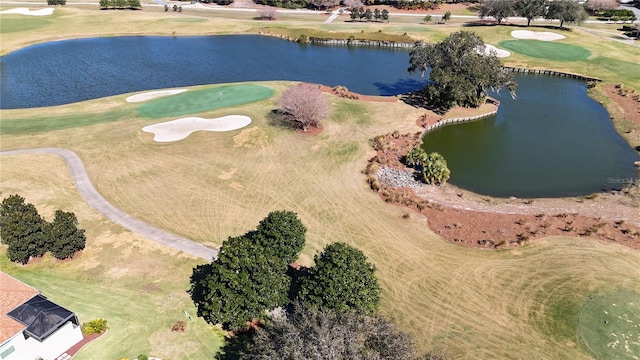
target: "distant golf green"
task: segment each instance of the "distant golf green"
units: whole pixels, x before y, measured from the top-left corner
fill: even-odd
[[[524,39],[519,39],[515,40],[507,40],[500,42],[501,47],[519,53],[532,57],[558,61],[573,61],[586,59],[591,55],[590,51],[582,47],[578,46],[554,42],[534,40]]]
[[[272,89],[263,86],[255,85],[226,85],[201,90],[191,91],[165,97],[146,103],[138,108],[138,112],[146,117],[155,118],[178,116],[197,113],[225,107],[241,105],[269,98],[275,93]]]
[[[640,351],[640,294],[629,292],[616,292],[598,296],[588,301],[583,307],[579,315],[578,331],[585,344],[597,359],[636,359]]]

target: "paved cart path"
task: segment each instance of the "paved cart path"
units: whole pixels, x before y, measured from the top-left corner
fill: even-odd
[[[68,165],[74,183],[78,191],[87,203],[97,211],[111,220],[124,227],[138,234],[163,245],[179,250],[194,256],[209,260],[217,257],[218,251],[204,246],[196,242],[181,237],[150,225],[123,212],[111,204],[98,193],[92,184],[81,160],[75,153],[69,150],[58,148],[37,148],[35,149],[29,149],[6,151],[0,152],[2,156],[8,155],[31,154],[54,154],[62,157]]]

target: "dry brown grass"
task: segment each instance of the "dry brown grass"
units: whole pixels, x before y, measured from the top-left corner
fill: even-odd
[[[284,209],[296,211],[310,231],[300,262],[309,265],[314,253],[330,242],[343,241],[361,248],[376,265],[383,290],[382,311],[412,333],[422,350],[438,348],[450,355],[477,358],[519,358],[535,353],[548,358],[588,358],[582,347],[565,345],[579,342],[571,328],[572,319],[555,310],[565,304],[569,313],[588,295],[618,287],[640,291],[639,252],[622,247],[591,240],[564,238],[546,239],[512,251],[486,251],[463,248],[447,243],[430,231],[423,216],[402,217],[406,210],[385,203],[369,189],[362,171],[373,154],[367,139],[396,130],[408,134],[419,130],[414,121],[422,112],[402,103],[365,103],[326,95],[336,109],[357,105],[364,111],[357,115],[336,114],[324,123],[324,131],[313,138],[272,125],[268,115],[275,106],[274,98],[239,108],[213,111],[202,116],[249,115],[255,120],[248,128],[227,133],[198,132],[178,143],[154,144],[152,136],[139,130],[150,121],[139,118],[128,118],[118,122],[26,136],[2,136],[2,148],[57,146],[71,149],[81,156],[98,191],[120,208],[147,222],[201,242],[218,245],[229,236],[238,235],[252,228],[270,211]],[[19,191],[32,201],[59,204],[68,200],[55,198],[55,184],[31,183],[29,179],[47,178],[50,165],[56,177],[63,177],[63,167],[48,155],[0,157],[2,192]],[[101,231],[87,250],[87,261],[74,266],[73,274],[84,266],[89,277],[105,266],[114,267],[104,274],[117,283],[138,275],[147,260],[124,265],[101,256],[116,251],[125,259],[132,259],[151,243],[123,235],[115,236]],[[162,267],[146,275],[162,288],[189,276],[188,267],[180,266],[169,274]],[[265,84],[281,92],[286,84],[274,82]],[[79,207],[80,218],[98,217]],[[153,336],[154,341],[168,336],[168,329]],[[168,347],[164,350],[181,357],[179,349]],[[105,100],[88,101],[89,108]],[[62,193],[72,191],[67,182]],[[92,228],[97,222],[82,220]],[[120,107],[133,107],[122,100]]]
[[[367,140],[388,132],[412,133],[419,130],[414,121],[423,113],[402,103],[366,103],[327,96],[335,109],[358,109],[357,114],[334,113],[321,134],[311,138],[273,125],[269,116],[274,100],[200,114],[213,117],[231,114],[246,114],[255,120],[250,127],[227,133],[197,132],[179,143],[157,144],[140,129],[151,121],[131,115],[116,122],[31,135],[0,135],[1,149],[53,146],[71,149],[82,158],[98,191],[119,208],[154,225],[204,243],[218,245],[229,236],[243,234],[273,209],[288,209],[298,212],[310,233],[300,262],[309,265],[314,253],[330,242],[344,241],[361,248],[376,265],[383,290],[382,311],[413,334],[421,350],[437,348],[452,356],[474,358],[524,358],[534,356],[558,359],[589,358],[576,335],[573,315],[587,296],[619,287],[640,292],[640,252],[604,242],[571,238],[548,238],[514,250],[486,251],[458,247],[444,241],[427,228],[427,220],[416,214],[403,216],[407,210],[386,204],[369,189],[362,171],[373,154]],[[93,212],[76,194],[61,159],[46,155],[0,157],[0,189],[2,195],[19,192],[50,218],[56,208],[74,211],[89,234],[88,247],[80,258],[60,266],[48,260],[25,269],[3,262],[3,271],[41,274],[77,284],[79,300],[85,294],[95,294],[100,284],[129,300],[133,290],[151,301],[152,315],[169,314],[157,322],[153,331],[139,332],[141,325],[120,320],[123,332],[110,331],[110,340],[96,346],[105,351],[118,346],[127,331],[148,335],[136,349],[156,351],[168,358],[206,358],[162,342],[179,339],[179,334],[169,334],[170,324],[178,320],[172,313],[188,304],[185,293],[176,294],[176,289],[185,289],[190,270],[198,261],[184,257],[121,229]],[[399,18],[388,25],[344,24],[319,25],[326,17],[283,16],[276,22],[257,22],[250,19],[254,14],[237,15],[203,12],[164,13],[161,8],[117,12],[67,6],[56,8],[55,21],[37,31],[0,33],[1,54],[38,42],[83,36],[111,36],[125,34],[184,35],[255,32],[267,27],[312,28],[349,33],[382,29],[385,33],[402,34],[433,41],[461,28],[456,26],[422,26]],[[134,105],[125,103],[122,96],[50,108],[1,111],[1,120],[44,116],[126,110],[130,115]],[[597,55],[629,61],[640,51],[581,31],[568,33],[566,43],[581,44]],[[611,74],[595,65],[552,63],[516,55],[506,61],[513,65],[550,68],[596,76]],[[511,27],[473,28],[490,44],[509,37]],[[208,327],[188,325],[187,336],[197,338],[202,350],[208,341]],[[39,284],[60,298],[67,295],[44,280]],[[100,307],[81,309],[81,315],[92,316]],[[287,85],[274,82],[264,84],[280,91]],[[165,300],[171,292],[176,302]]]

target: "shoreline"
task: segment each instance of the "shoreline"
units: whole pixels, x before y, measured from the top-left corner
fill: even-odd
[[[630,198],[621,192],[600,194],[591,197],[523,199],[517,198],[495,198],[484,196],[447,184],[443,186],[424,185],[414,180],[411,175],[412,171],[399,161],[412,147],[421,142],[421,133],[401,134],[396,132],[376,137],[373,142],[376,155],[372,158],[364,171],[370,188],[386,202],[408,208],[426,217],[429,228],[444,239],[462,246],[493,249],[522,246],[536,239],[557,235],[597,238],[640,250],[640,212],[637,205],[629,204]],[[405,213],[404,218],[412,218],[411,213]]]
[[[613,242],[636,249],[640,249],[640,182],[619,191],[600,192],[584,196],[555,198],[498,198],[479,194],[448,184],[441,186],[426,185],[414,180],[411,174],[413,170],[406,167],[399,161],[410,149],[421,142],[423,136],[431,126],[445,119],[458,117],[460,112],[465,112],[464,116],[481,116],[486,113],[486,109],[454,109],[439,118],[425,114],[416,120],[416,124],[426,130],[412,134],[401,134],[397,132],[378,136],[372,140],[376,153],[363,172],[371,189],[379,194],[384,201],[411,209],[426,217],[431,230],[448,241],[467,247],[494,248],[521,246],[533,240],[554,235],[566,235],[578,237],[590,237]],[[596,94],[605,98],[598,100],[591,91],[589,96],[603,105],[609,113],[617,132],[636,150],[640,149],[640,96],[632,92],[622,92],[623,88],[604,83]],[[404,217],[411,218],[411,213],[405,213]],[[621,132],[621,122],[626,130]]]

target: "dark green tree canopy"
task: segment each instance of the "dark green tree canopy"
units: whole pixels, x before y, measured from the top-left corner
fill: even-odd
[[[424,91],[427,103],[431,106],[445,110],[457,105],[465,107],[477,107],[484,103],[489,89],[498,90],[506,86],[513,95],[515,91],[515,85],[512,74],[504,70],[499,60],[494,54],[485,55],[485,44],[479,36],[472,32],[462,31],[454,33],[439,43],[435,44],[416,43],[410,53],[410,63],[409,72],[419,72],[423,74],[431,68],[430,81]]]
[[[339,313],[326,309],[319,309],[297,304],[291,314],[275,317],[253,335],[246,346],[235,354],[229,354],[228,358],[251,359],[284,359],[295,360],[318,359],[377,359],[410,360],[415,358],[414,346],[409,336],[398,329],[390,322],[379,317],[363,317],[351,312],[347,313]]]
[[[527,26],[530,26],[531,21],[536,18],[541,17],[545,14],[546,0],[519,0],[515,1],[514,8],[516,15],[523,17],[527,19]]]
[[[56,210],[53,222],[47,225],[46,230],[48,238],[48,247],[54,257],[61,259],[65,259],[72,256],[76,252],[85,248],[86,241],[86,237],[84,233],[84,229],[77,229],[78,222],[74,212],[65,212],[61,210]]]
[[[480,17],[483,18],[489,16],[495,18],[498,22],[500,24],[509,17],[514,15],[514,0],[484,0],[481,5],[479,12]]]
[[[202,317],[211,324],[222,324],[225,329],[240,330],[247,328],[247,322],[257,318],[262,319],[266,317],[266,312],[287,303],[291,280],[286,274],[286,268],[279,262],[275,263],[265,256],[263,247],[255,243],[247,237],[231,237],[223,243],[218,258],[209,265],[196,267],[191,278],[191,287],[189,292],[197,308],[198,316]]]
[[[340,312],[353,311],[358,313],[371,315],[376,313],[379,305],[381,289],[375,276],[375,267],[367,261],[366,256],[359,250],[344,243],[334,243],[329,245],[319,254],[314,257],[315,266],[309,269],[308,274],[301,278],[299,296],[301,301],[314,306],[322,307]]]
[[[305,243],[306,228],[292,211],[273,211],[258,224],[257,229],[239,237],[230,237],[223,243],[218,258],[208,265],[195,267],[191,279],[191,287],[189,292],[198,310],[198,315],[213,324],[221,323],[225,329],[240,330],[246,328],[248,321],[265,318],[267,311],[289,303],[289,292],[291,288],[292,280],[288,273],[289,264],[296,260]]]
[[[18,195],[10,195],[2,201],[0,208],[0,236],[3,243],[8,245],[7,255],[11,261],[26,264],[31,256],[38,257],[43,255],[47,250],[47,240],[44,230],[46,223],[41,217],[33,204],[25,203],[25,199]]]
[[[265,251],[269,254],[278,257],[287,264],[294,262],[298,257],[304,246],[306,233],[306,228],[298,218],[296,212],[283,210],[270,212],[259,224],[255,232],[251,234],[251,238],[258,244],[264,247]]]
[[[560,21],[560,27],[562,28],[565,22],[579,24],[586,20],[588,16],[582,5],[575,1],[571,0],[555,0],[548,3],[547,12],[545,16],[546,19],[556,19]]]

